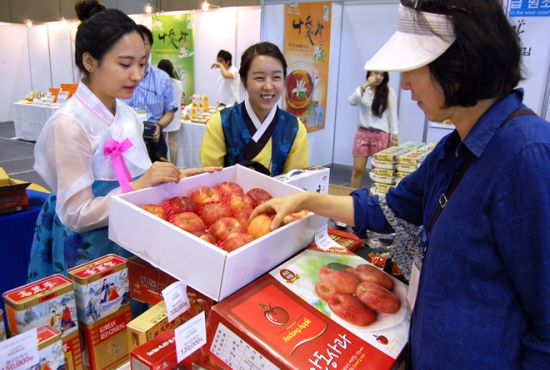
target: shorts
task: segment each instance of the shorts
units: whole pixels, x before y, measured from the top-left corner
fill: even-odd
[[[390,144],[390,134],[383,131],[372,129],[368,129],[360,128],[357,132],[354,139],[354,143],[352,151],[352,155],[355,157],[365,157],[372,156],[377,153],[385,149],[389,148]]]

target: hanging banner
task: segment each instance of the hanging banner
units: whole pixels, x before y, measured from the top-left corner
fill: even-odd
[[[159,61],[163,59],[167,59],[171,61],[174,66],[174,72],[183,85],[183,92],[181,102],[190,103],[190,97],[194,92],[194,12],[169,15],[157,15],[152,17],[152,21],[151,30],[153,34],[154,41],[151,54],[151,64],[157,66]]]
[[[306,126],[308,132],[325,128],[325,120],[328,85],[331,25],[331,3],[326,3],[293,3],[285,5],[284,53],[288,66],[283,108],[299,117]]]
[[[509,21],[521,41],[522,53],[522,58],[525,80],[521,81],[519,86],[524,88],[524,98],[523,102],[540,116],[544,117],[546,113],[546,107],[544,105],[544,99],[549,90],[548,79],[550,68],[550,50],[548,47],[548,31],[550,28],[550,18],[546,12],[550,12],[550,0],[542,1],[510,0],[509,7]]]

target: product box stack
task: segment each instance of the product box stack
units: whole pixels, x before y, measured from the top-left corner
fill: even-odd
[[[6,307],[6,314],[9,327],[12,336],[35,328],[39,328],[48,325],[60,331],[65,368],[73,370],[83,370],[83,365],[75,299],[75,293],[72,281],[61,275],[55,274],[48,277],[4,293],[4,300]]]
[[[379,195],[386,194],[390,188],[396,186],[399,181],[413,170],[413,158],[418,158],[421,153],[425,153],[428,148],[433,148],[433,144],[429,144],[411,141],[398,146],[388,148],[375,154],[372,160],[372,171],[368,174],[374,182],[369,193]],[[415,170],[421,162],[417,162]],[[401,162],[397,161],[401,157]]]
[[[0,166],[0,214],[10,213],[28,210],[29,206],[26,189],[31,183],[13,179],[10,179],[4,169]]]
[[[162,369],[181,370],[193,370],[192,358],[190,356],[178,363],[177,356],[174,330],[167,330],[161,334],[132,351],[130,355],[130,361],[131,369],[136,370],[158,370]]]
[[[86,366],[93,370],[116,369],[128,360],[128,340],[126,327],[132,318],[129,290],[128,273],[125,259],[116,255],[110,254],[85,264],[68,270],[69,277],[74,281],[76,304],[79,323],[85,343],[85,354],[84,359]]]
[[[411,173],[415,171],[422,163],[435,147],[435,144],[428,143],[416,149],[414,149],[407,153],[396,157],[396,170],[395,174],[396,184]]]
[[[208,96],[199,94],[195,94],[191,96],[192,103],[184,109],[181,113],[182,119],[197,123],[207,123],[208,121],[217,110],[215,107],[209,106],[209,101]]]
[[[225,369],[245,368],[282,369],[390,369],[398,362],[407,342],[410,313],[406,300],[407,286],[356,255],[340,247],[331,247],[329,251],[320,250],[313,242],[311,247],[266,274],[214,306],[207,322],[207,341],[205,348],[217,365]]]

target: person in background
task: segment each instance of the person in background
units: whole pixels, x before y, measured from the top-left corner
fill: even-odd
[[[277,46],[269,42],[262,42],[250,46],[242,55],[239,71],[243,85],[247,89],[249,97],[244,102],[216,113],[208,122],[200,149],[201,166],[229,166],[240,164],[254,169],[267,175],[274,176],[296,169],[303,169],[309,167],[308,138],[306,128],[297,117],[279,108],[276,104],[283,94],[287,69],[286,60]]]
[[[271,228],[279,225],[286,214],[306,209],[353,226],[356,234],[364,238],[367,230],[388,233],[404,223],[423,227],[419,244],[409,250],[393,249],[393,256],[400,255],[400,267],[412,269],[407,300],[412,310],[409,337],[409,355],[405,365],[413,369],[547,369],[550,363],[550,192],[550,124],[537,116],[522,103],[524,91],[515,87],[521,79],[521,49],[519,40],[507,19],[499,0],[475,2],[464,0],[441,0],[425,1],[401,0],[398,12],[398,30],[382,48],[364,65],[366,70],[403,71],[401,88],[409,91],[429,121],[440,122],[450,118],[456,129],[440,141],[418,169],[405,178],[384,197],[369,196],[368,189],[359,189],[347,197],[306,192],[271,200],[257,207],[251,217],[261,213],[276,213]]]
[[[145,115],[142,120],[151,122],[156,124],[153,139],[153,143],[158,143],[160,137],[161,131],[169,126],[180,103],[180,99],[176,100],[175,96],[173,92],[172,83],[169,76],[158,68],[149,64],[149,60],[154,39],[151,31],[146,27],[142,25],[138,26],[143,35],[146,54],[145,67],[145,73],[141,81],[132,96],[123,100],[126,104],[138,111],[145,111]],[[167,155],[164,153],[156,153],[161,145],[148,144],[149,155],[152,160],[157,158],[159,154]]]
[[[167,136],[166,140],[168,144],[170,163],[177,164],[178,146],[178,132],[181,126],[181,105],[178,105],[177,109],[174,113],[174,116],[171,122],[163,131]],[[181,101],[183,91],[183,87],[181,81],[175,77],[174,71],[174,67],[171,61],[163,58],[158,64],[158,68],[166,72],[170,78],[174,94],[176,101]]]
[[[390,135],[392,147],[398,145],[398,135],[397,100],[394,90],[388,86],[389,78],[389,72],[368,71],[366,75],[366,82],[355,90],[348,99],[351,105],[359,105],[359,110],[357,123],[358,129],[354,139],[354,143],[352,153],[354,160],[351,182],[351,188],[361,188],[363,178],[369,157],[390,146]]]
[[[110,200],[112,196],[169,182],[179,182],[182,177],[217,170],[212,168],[180,170],[172,163],[159,162],[151,163],[142,138],[143,124],[134,110],[120,100],[130,98],[144,74],[147,56],[140,30],[133,20],[118,9],[107,9],[96,0],[79,1],[74,7],[80,21],[75,40],[75,64],[84,76],[75,93],[45,124],[35,145],[35,169],[52,190],[38,217],[32,244],[27,278],[31,282],[58,273],[66,275],[68,269],[82,264],[110,253],[125,255],[125,251],[109,239],[107,230]]]
[[[241,101],[239,97],[240,95],[240,86],[239,71],[232,64],[232,57],[231,53],[225,50],[219,50],[216,61],[211,67],[213,69],[219,69],[218,86],[217,106],[222,106],[229,107],[239,103]]]

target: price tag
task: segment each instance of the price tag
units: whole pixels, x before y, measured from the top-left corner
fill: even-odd
[[[182,361],[193,353],[205,344],[206,344],[206,338],[205,315],[204,310],[186,323],[175,329],[175,335],[177,354],[177,359],[178,363]]]
[[[36,328],[31,330],[17,335],[0,343],[0,370],[24,370],[29,369],[39,364],[37,331]]]
[[[170,322],[190,308],[190,305],[186,290],[187,285],[184,281],[178,281],[165,288],[162,292],[163,297],[166,305],[168,317],[168,321]]]
[[[315,234],[315,242],[317,246],[321,249],[325,251],[329,250],[331,247],[334,248],[342,248],[342,246],[341,246],[332,240],[328,234],[327,226],[323,226],[323,227],[317,230]]]

